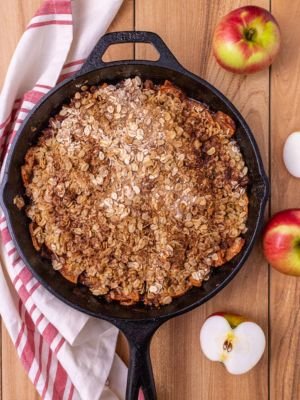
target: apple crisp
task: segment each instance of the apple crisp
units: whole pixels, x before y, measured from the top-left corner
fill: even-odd
[[[199,286],[208,279],[211,270],[221,266],[238,254],[243,247],[248,211],[247,182],[247,168],[237,143],[234,139],[235,125],[230,117],[221,112],[211,112],[205,105],[190,99],[178,88],[168,81],[158,84],[135,77],[113,85],[106,84],[96,87],[83,86],[49,123],[48,128],[44,129],[35,145],[28,150],[21,172],[27,196],[26,212],[31,221],[29,228],[35,249],[50,257],[54,268],[70,281],[88,286],[94,295],[103,296],[109,301],[118,301],[127,306],[140,301],[147,305],[159,306],[170,303],[174,297],[181,296],[193,286]],[[16,204],[22,206],[20,199],[16,199]]]

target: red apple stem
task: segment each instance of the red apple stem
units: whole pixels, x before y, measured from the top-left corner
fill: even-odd
[[[251,41],[253,40],[254,36],[256,33],[256,29],[252,28],[248,28],[250,29],[245,29],[244,33],[246,40]]]

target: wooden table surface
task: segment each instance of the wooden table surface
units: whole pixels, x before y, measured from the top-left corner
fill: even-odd
[[[300,1],[270,0],[125,0],[121,10],[109,30],[148,30],[156,32],[163,38],[177,58],[185,67],[209,81],[223,92],[239,109],[251,127],[259,145],[271,182],[271,200],[268,207],[267,216],[281,209],[299,206],[300,192],[300,180],[293,179],[286,171],[282,162],[282,146],[288,134],[300,128]],[[205,305],[164,325],[154,337],[151,350],[159,400],[295,400],[300,398],[300,278],[287,277],[269,268],[262,256],[260,244],[258,243],[246,265],[230,285]],[[254,4],[271,10],[279,22],[282,32],[281,52],[271,69],[249,76],[239,76],[226,72],[218,66],[212,56],[211,47],[212,33],[217,21],[230,10],[245,4]],[[250,373],[240,376],[230,376],[220,364],[208,362],[201,353],[199,347],[199,330],[206,316],[213,312],[224,310],[241,313],[258,322],[263,328],[268,339],[268,346],[260,363]],[[0,2],[0,13],[2,17],[0,28],[0,84],[2,84],[11,55],[25,27],[41,0],[11,0]],[[2,400],[31,400],[39,398],[33,386],[26,376],[3,324],[1,356],[2,377],[1,388]],[[122,45],[108,51],[108,58],[148,58],[153,56],[153,51],[144,45]],[[119,345],[119,351],[126,360],[127,351],[123,338]]]

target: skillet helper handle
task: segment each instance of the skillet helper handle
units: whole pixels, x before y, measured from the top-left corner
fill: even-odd
[[[102,58],[109,46],[120,43],[148,43],[153,45],[159,53],[159,59],[156,61],[147,61],[147,64],[151,64],[174,69],[178,71],[184,71],[184,69],[161,38],[156,33],[145,31],[124,31],[120,32],[113,32],[105,34],[98,42],[87,59],[85,63],[80,70],[78,74],[79,75],[92,71],[99,68],[126,63],[127,64],[135,64],[135,60],[104,62]],[[141,60],[137,61],[141,63]]]

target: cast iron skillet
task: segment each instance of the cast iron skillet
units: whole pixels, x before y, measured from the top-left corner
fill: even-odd
[[[120,329],[126,336],[130,345],[130,361],[126,395],[126,400],[137,400],[139,387],[142,387],[146,400],[153,400],[157,399],[149,351],[151,338],[160,325],[171,318],[191,310],[209,300],[230,282],[243,265],[251,250],[262,225],[265,205],[268,197],[268,183],[256,142],[248,126],[241,115],[228,99],[209,83],[184,69],[178,62],[162,40],[155,33],[145,32],[117,32],[107,34],[101,38],[79,73],[61,83],[43,97],[36,107],[32,110],[16,134],[9,153],[1,188],[1,203],[7,219],[10,232],[20,255],[35,277],[54,295],[67,304],[87,314],[109,321]],[[233,118],[237,126],[236,137],[248,166],[250,178],[248,231],[245,235],[246,242],[242,251],[230,262],[214,271],[210,279],[200,288],[194,288],[183,296],[174,300],[171,304],[158,309],[148,308],[140,304],[128,308],[114,303],[109,304],[95,297],[85,288],[70,283],[51,267],[50,262],[42,257],[33,247],[28,228],[28,220],[24,212],[20,212],[13,204],[13,198],[18,194],[24,195],[24,190],[19,169],[24,162],[24,157],[29,147],[34,144],[41,130],[46,126],[50,116],[55,115],[63,103],[67,102],[83,83],[96,84],[103,82],[115,83],[124,78],[136,76],[158,82],[168,79],[184,90],[190,97],[204,102],[213,110],[221,110]],[[153,44],[160,54],[159,61],[132,60],[128,61],[102,62],[102,56],[111,43],[144,42]]]

